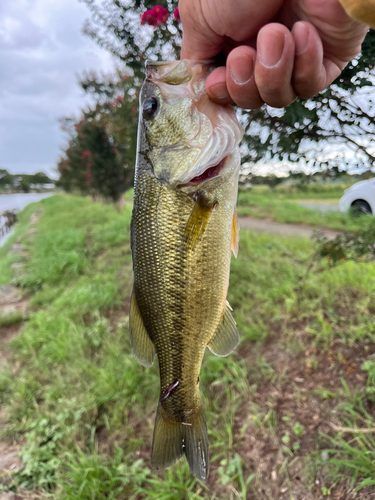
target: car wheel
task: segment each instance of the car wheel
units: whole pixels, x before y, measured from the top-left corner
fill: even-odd
[[[367,215],[371,215],[372,211],[370,206],[366,201],[362,200],[358,200],[354,202],[353,202],[351,206],[351,213],[356,216],[363,215],[363,214]]]

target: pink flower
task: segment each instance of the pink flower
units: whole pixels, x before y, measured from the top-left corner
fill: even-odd
[[[141,25],[143,25],[147,24],[151,26],[156,26],[157,24],[157,17],[154,15],[153,10],[154,9],[152,9],[143,13],[140,20]]]
[[[169,11],[165,8],[161,6],[158,5],[154,7],[154,8],[158,15],[158,25],[160,24],[164,24],[167,22],[169,15]]]
[[[122,74],[122,78],[121,76],[122,80],[127,80],[125,79],[129,78],[129,75],[125,74],[123,76]]]
[[[146,24],[154,27],[167,22],[169,15],[169,11],[164,7],[160,5],[155,5],[152,9],[148,10],[142,14],[140,21],[142,25]]]
[[[82,160],[83,159],[89,156],[90,155],[90,151],[88,150],[84,150],[81,156]]]
[[[75,130],[79,131],[80,129],[80,125],[78,124],[74,124],[74,126]]]
[[[117,95],[116,102],[118,103],[122,101],[123,101],[123,96],[119,95],[118,97]]]
[[[86,168],[89,169],[90,169],[91,165],[92,164],[88,162],[87,164],[86,162]]]
[[[180,18],[178,6],[174,11],[173,15],[176,21],[179,22],[180,22]]]

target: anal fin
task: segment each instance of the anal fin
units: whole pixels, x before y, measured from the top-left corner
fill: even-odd
[[[135,296],[134,292],[132,293],[129,318],[130,338],[130,342],[133,356],[141,365],[147,368],[151,366],[153,363],[155,355],[155,347],[150,337],[147,332],[142,319]]]
[[[236,208],[234,208],[232,224],[231,237],[231,250],[232,250],[235,257],[237,258],[239,246],[239,228],[238,219],[237,215]]]
[[[209,341],[208,347],[215,355],[224,357],[230,354],[235,348],[239,342],[239,335],[236,323],[231,313],[231,308],[227,302],[223,318],[210,342]]]
[[[208,202],[203,194],[197,198],[187,223],[184,234],[183,241],[185,247],[190,250],[194,250],[197,244],[201,241],[211,214],[216,205],[214,202]]]

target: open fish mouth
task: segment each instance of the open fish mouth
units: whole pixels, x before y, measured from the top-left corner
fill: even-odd
[[[196,107],[199,117],[200,125],[200,129],[195,137],[189,142],[189,146],[196,147],[199,151],[199,155],[185,171],[180,174],[180,182],[189,184],[193,182],[207,180],[222,173],[225,163],[225,159],[235,151],[242,137],[242,129],[238,123],[232,107],[219,107],[207,98],[203,98],[203,105],[198,102]],[[238,124],[234,127],[233,123]]]
[[[197,185],[203,182],[211,180],[218,177],[222,174],[223,169],[225,168],[225,164],[227,157],[224,158],[224,159],[220,161],[217,165],[209,167],[201,174],[191,179],[187,184],[190,185]]]

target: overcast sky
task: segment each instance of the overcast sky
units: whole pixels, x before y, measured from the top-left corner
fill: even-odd
[[[114,62],[109,54],[80,32],[84,21],[89,15],[88,9],[76,0],[0,0],[0,168],[5,168],[12,173],[31,173],[42,171],[52,174],[66,136],[59,130],[58,117],[77,114],[84,103],[84,95],[77,82],[77,76],[85,70],[101,70],[110,72],[114,66]]]

